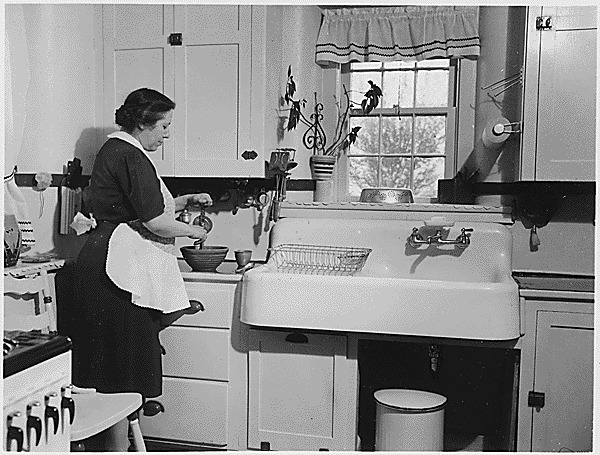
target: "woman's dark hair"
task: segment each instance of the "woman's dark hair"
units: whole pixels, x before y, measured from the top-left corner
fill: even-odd
[[[152,126],[159,120],[163,118],[165,113],[175,108],[175,103],[166,96],[156,90],[145,88],[140,88],[130,93],[127,97],[123,105],[116,110],[115,117],[116,124],[122,127],[124,131],[130,132],[140,125],[147,126]]]

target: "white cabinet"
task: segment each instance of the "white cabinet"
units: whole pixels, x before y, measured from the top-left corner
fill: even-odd
[[[141,416],[141,426],[144,437],[153,442],[173,444],[179,443],[199,447],[234,450],[244,450],[246,446],[241,439],[246,431],[240,431],[246,424],[245,375],[246,354],[240,344],[239,324],[233,321],[234,311],[239,311],[239,280],[206,279],[198,281],[185,281],[189,299],[201,302],[203,310],[193,315],[185,315],[161,332],[160,339],[164,349],[163,362],[163,395],[154,399],[162,404],[166,411],[153,416]]]
[[[597,8],[593,6],[530,6],[528,14],[526,37],[526,60],[524,78],[522,141],[520,179],[544,181],[595,181],[596,128],[597,28]]]
[[[519,428],[518,451],[549,452],[588,452],[592,450],[593,394],[594,325],[593,302],[591,298],[578,300],[526,299],[526,334],[523,340],[519,400]]]
[[[346,336],[295,332],[260,330],[250,329],[249,341],[248,449],[268,450],[322,450],[351,451],[356,449],[358,376],[356,354],[349,352]]]
[[[115,5],[103,5],[103,26],[105,126],[113,125],[115,111],[122,103],[128,93],[137,88],[146,87],[157,89],[173,99],[177,105],[172,126],[172,137],[158,151],[150,152],[160,174],[166,176],[239,177],[264,177],[264,84],[266,11],[264,6],[236,5]]]

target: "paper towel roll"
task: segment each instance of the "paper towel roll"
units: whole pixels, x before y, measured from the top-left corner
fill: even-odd
[[[512,130],[510,126],[511,124],[506,118],[498,117],[488,122],[482,134],[482,140],[485,147],[491,149],[496,149],[503,145],[508,138]]]

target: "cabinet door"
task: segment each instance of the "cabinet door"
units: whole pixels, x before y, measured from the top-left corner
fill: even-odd
[[[528,20],[527,61],[525,76],[522,177],[526,180],[584,181],[595,181],[596,96],[597,20],[596,6],[557,6],[553,7],[531,7]],[[536,18],[551,17],[552,27],[547,30],[536,31]]]
[[[165,351],[163,358],[163,375],[172,376],[201,379],[228,381],[229,342],[230,334],[228,330],[171,326],[163,330],[160,335],[161,343]]]
[[[594,340],[593,327],[593,314],[539,311],[537,325],[534,387],[536,392],[545,392],[545,405],[538,409],[534,408],[533,413],[532,438],[532,451],[537,452],[564,451],[587,452],[592,450],[593,375],[593,344]]]
[[[264,170],[261,141],[253,142],[251,123],[261,117],[251,102],[256,91],[260,91],[260,76],[253,52],[261,51],[260,43],[253,43],[253,28],[256,24],[252,6],[232,5],[183,5],[175,7],[175,29],[183,34],[183,45],[175,48],[175,88],[177,108],[175,116],[180,116],[175,137],[175,176],[203,176],[242,177],[263,176]],[[243,157],[245,150],[254,150],[258,155]]]
[[[104,94],[104,125],[107,134],[119,128],[115,123],[115,111],[124,102],[127,95],[133,90],[144,87],[156,89],[175,101],[174,74],[174,54],[168,42],[168,37],[173,27],[173,7],[159,4],[137,4],[133,5],[116,4],[103,6]],[[160,175],[173,175],[174,133],[171,140],[167,140],[160,148],[152,152],[148,152]]]
[[[354,450],[356,433],[356,374],[355,363],[346,358],[346,340],[344,336],[251,330],[249,342],[249,414],[248,449],[293,450]]]
[[[163,394],[155,399],[163,404],[165,411],[151,417],[141,415],[141,427],[144,437],[148,437],[195,443],[223,448],[227,445],[227,412],[228,390],[227,383],[165,377],[163,381]]]

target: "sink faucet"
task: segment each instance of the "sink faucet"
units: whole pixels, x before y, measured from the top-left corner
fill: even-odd
[[[443,229],[436,229],[435,235],[429,235],[426,240],[419,232],[419,228],[414,227],[408,241],[409,245],[414,248],[424,244],[428,245],[435,244],[451,244],[463,249],[470,245],[470,233],[473,232],[473,228],[461,228],[461,234],[454,240],[443,239]]]

